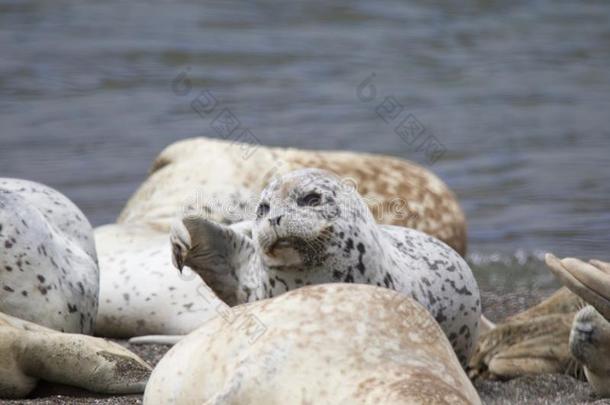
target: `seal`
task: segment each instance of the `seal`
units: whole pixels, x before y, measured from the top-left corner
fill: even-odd
[[[469,363],[469,374],[471,378],[481,378],[504,379],[527,375],[550,373],[561,373],[581,378],[584,370],[570,353],[570,334],[575,314],[587,304],[583,299],[564,287],[559,290],[538,304],[505,320],[490,331],[482,333],[474,353]],[[552,256],[547,255],[546,263],[555,274],[556,260],[551,260]]]
[[[197,275],[187,272],[179,276],[173,269],[170,253],[171,249],[167,232],[162,232],[147,225],[127,224],[113,224],[95,228],[95,239],[98,251],[100,271],[100,302],[96,324],[95,335],[120,338],[151,334],[170,334],[183,335],[192,331],[202,323],[216,315],[215,308],[205,299],[208,295],[209,289]]]
[[[62,194],[46,186],[25,180],[0,178],[0,357],[0,398],[20,398],[29,394],[40,379],[78,387],[101,393],[142,393],[151,368],[135,355],[120,346],[101,339],[83,335],[92,333],[98,306],[99,277],[96,253],[91,226],[80,210]]]
[[[155,368],[147,385],[143,401],[145,405],[192,403],[221,404],[231,403],[256,404],[372,404],[481,404],[480,398],[462,368],[446,337],[428,311],[411,299],[388,289],[366,285],[346,284],[325,284],[298,289],[274,298],[238,306],[208,322],[169,350]]]
[[[462,363],[468,359],[478,338],[481,310],[478,286],[470,269],[461,256],[443,242],[413,229],[377,224],[367,206],[357,192],[343,187],[339,178],[328,172],[317,169],[302,169],[278,177],[262,192],[255,219],[249,226],[241,224],[239,230],[216,223],[198,215],[187,214],[172,227],[171,237],[174,264],[180,269],[186,265],[201,276],[205,283],[227,304],[234,305],[271,297],[306,285],[337,282],[370,284],[390,288],[412,297],[429,310],[444,330]]]
[[[25,180],[2,178],[0,185],[0,311],[10,315],[61,331],[89,334],[93,332],[98,303],[99,278],[97,260],[91,225],[79,209],[63,195],[47,186]]]
[[[169,146],[156,158],[149,176],[130,199],[121,213],[117,222],[123,224],[131,223],[152,225],[167,231],[177,214],[194,199],[204,200],[198,203],[204,206],[210,219],[226,224],[253,218],[258,195],[273,177],[300,169],[314,167],[331,171],[352,184],[364,198],[379,223],[409,227],[431,235],[445,242],[463,256],[466,251],[466,224],[464,215],[453,192],[432,172],[411,162],[388,156],[362,153],[331,151],[314,151],[268,147],[260,145],[201,138],[194,138],[180,141]]]
[[[130,394],[143,392],[152,368],[137,356],[119,345],[102,339],[80,334],[63,333],[29,322],[0,313],[0,386],[0,398],[23,398],[32,392],[40,380],[82,388],[93,392],[105,394]]]
[[[575,258],[565,258],[560,260],[551,254],[547,254],[545,260],[550,269],[560,280],[568,288],[583,299],[588,305],[577,313],[572,324],[569,339],[569,346],[571,355],[583,365],[585,375],[596,394],[605,397],[610,397],[610,263],[603,262],[598,260],[592,260],[587,263]]]

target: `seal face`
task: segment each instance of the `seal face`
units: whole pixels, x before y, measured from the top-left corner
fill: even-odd
[[[378,225],[361,197],[353,190],[344,188],[337,177],[325,171],[316,169],[305,169],[289,173],[271,182],[262,192],[256,218],[251,224],[251,236],[196,216],[187,215],[173,226],[171,238],[174,262],[180,269],[185,264],[201,275],[205,282],[226,302],[231,305],[272,297],[305,285],[338,282],[369,284],[390,288],[412,297],[428,309],[444,330],[463,363],[469,357],[478,336],[480,312],[480,298],[477,284],[468,266],[460,256],[443,242],[415,230],[388,225]]]
[[[10,315],[61,331],[92,334],[98,306],[99,277],[96,254],[91,226],[80,210],[64,196],[49,187],[29,181],[13,179],[0,179],[0,311]]]
[[[188,403],[224,404],[231,403],[280,405],[288,403],[311,404],[481,404],[478,395],[459,363],[446,337],[428,311],[411,299],[391,290],[366,285],[344,284],[327,284],[301,288],[272,299],[234,307],[227,311],[225,317],[217,317],[190,334],[170,350],[156,366],[146,387],[143,404]]]

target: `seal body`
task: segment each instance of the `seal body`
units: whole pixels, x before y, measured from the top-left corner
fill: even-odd
[[[173,226],[171,239],[174,261],[179,269],[187,265],[198,273],[219,297],[231,305],[272,297],[306,285],[336,282],[370,284],[393,289],[411,297],[427,308],[442,327],[463,364],[469,358],[479,334],[480,300],[478,286],[470,269],[460,255],[441,241],[413,229],[377,224],[367,206],[355,191],[343,189],[338,178],[327,172],[315,169],[307,169],[289,173],[271,182],[261,195],[256,218],[249,226],[241,225],[240,231],[213,222],[200,216],[187,214]]]
[[[329,284],[302,288],[272,299],[235,307],[196,330],[171,349],[154,369],[144,394],[144,404],[180,404],[184,403],[229,404],[264,404],[275,405],[290,403],[309,404],[480,404],[480,399],[461,367],[447,339],[428,311],[411,299],[389,290],[372,286],[348,284]]]
[[[445,242],[463,256],[466,251],[466,224],[464,215],[453,192],[432,172],[414,163],[393,157],[373,154],[332,151],[313,151],[271,147],[203,138],[182,140],[169,146],[156,158],[148,178],[130,199],[118,219],[117,223],[148,224],[168,231],[174,217],[188,205],[197,204],[214,221],[227,224],[253,218],[258,196],[272,178],[299,169],[316,167],[333,172],[361,194],[379,223],[403,226],[419,230]]]
[[[151,334],[187,334],[216,314],[215,307],[210,304],[208,297],[212,295],[209,289],[196,274],[187,272],[180,274],[172,270],[169,239],[168,234],[145,225],[126,225],[114,224],[95,228],[95,238],[99,254],[100,276],[100,303],[96,325],[95,334],[99,336],[116,337],[128,337]]]
[[[92,334],[98,306],[99,277],[96,253],[91,226],[80,210],[64,196],[49,187],[29,181],[13,179],[0,179],[0,311],[10,315],[61,331]]]

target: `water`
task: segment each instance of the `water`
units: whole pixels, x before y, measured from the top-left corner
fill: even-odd
[[[610,3],[603,1],[464,1],[346,1],[290,0],[286,1],[134,0],[128,1],[0,0],[0,175],[36,180],[57,188],[76,202],[96,226],[113,221],[126,200],[144,178],[154,156],[167,144],[186,137],[216,136],[209,118],[201,118],[188,105],[200,91],[207,90],[264,144],[322,149],[342,149],[387,153],[416,161],[433,169],[456,191],[469,220],[470,251],[485,283],[536,286],[554,282],[538,261],[527,259],[549,250],[561,255],[610,259],[610,129]],[[394,133],[395,122],[387,123],[376,114],[376,107],[387,97],[395,97],[447,151],[435,164]],[[358,96],[358,85],[373,73],[376,99],[364,103]],[[187,74],[193,87],[187,96],[172,92],[172,80],[182,72]]]

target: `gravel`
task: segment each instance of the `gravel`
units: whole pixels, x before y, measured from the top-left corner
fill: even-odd
[[[600,399],[594,395],[585,381],[580,381],[565,375],[556,375],[525,376],[508,381],[476,381],[475,385],[484,404],[494,405],[533,404],[610,404],[610,400]],[[0,404],[113,404],[142,404],[142,395],[113,396],[105,397],[65,387],[50,386],[42,383],[35,392],[32,399],[25,400],[7,401],[0,400]],[[523,288],[509,293],[505,291],[485,291],[482,295],[484,311],[489,318],[495,321],[500,321],[506,317],[529,307],[553,292],[549,290],[532,290]],[[150,364],[156,364],[170,347],[159,345],[131,345],[124,341],[116,340],[121,344],[128,348],[140,356]]]

